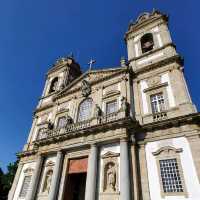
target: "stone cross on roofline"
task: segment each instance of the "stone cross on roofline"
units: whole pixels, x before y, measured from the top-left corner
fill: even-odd
[[[89,63],[88,62],[89,67],[89,71],[91,71],[92,67],[92,66],[96,61],[92,59],[91,59]]]

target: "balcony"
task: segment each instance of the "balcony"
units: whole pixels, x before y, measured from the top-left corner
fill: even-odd
[[[51,139],[61,136],[66,136],[71,134],[69,133],[74,133],[79,132],[85,130],[89,131],[88,130],[95,127],[99,127],[102,125],[103,125],[115,122],[128,118],[125,111],[117,111],[119,112],[112,113],[108,115],[103,116],[96,118],[91,118],[90,120],[86,120],[81,122],[74,123],[66,125],[64,128],[49,130],[51,129],[44,129],[44,131],[40,132],[35,142],[46,141],[44,140]]]
[[[167,119],[167,112],[161,111],[163,112],[154,113],[153,116],[153,121],[156,122],[154,121],[159,121]]]

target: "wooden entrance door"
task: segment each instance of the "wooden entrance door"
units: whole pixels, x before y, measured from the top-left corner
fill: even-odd
[[[84,173],[78,173],[76,174],[70,174],[68,177],[65,193],[65,200],[84,200],[85,196],[85,192],[86,176],[88,174]]]
[[[88,158],[81,158],[79,159],[73,159],[69,161],[67,177],[67,181],[65,189],[64,200],[84,200],[85,194],[86,178],[87,174],[87,170]]]

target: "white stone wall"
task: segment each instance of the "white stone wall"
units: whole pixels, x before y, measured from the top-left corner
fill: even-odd
[[[16,189],[15,191],[13,200],[26,199],[24,198],[19,198],[20,193],[24,179],[25,176],[24,171],[29,168],[30,168],[34,169],[35,167],[35,162],[32,162],[24,164],[21,172],[19,178]]]
[[[197,175],[192,156],[189,144],[186,138],[185,137],[181,137],[179,138],[175,138],[166,140],[158,141],[147,143],[146,148],[145,146],[147,165],[149,182],[150,196],[152,200],[185,200],[183,199],[192,200],[199,200],[200,198],[200,183],[199,183]],[[160,188],[159,178],[156,160],[155,156],[152,153],[165,146],[171,146],[177,148],[182,148],[183,152],[180,153],[181,163],[182,166],[185,183],[188,196],[187,198],[183,196],[167,196],[164,198],[161,197]]]

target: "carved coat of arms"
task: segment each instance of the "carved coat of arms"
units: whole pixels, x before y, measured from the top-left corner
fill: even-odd
[[[85,97],[89,96],[91,93],[91,86],[89,82],[85,80],[83,80],[82,83],[81,88],[82,92],[82,96]]]

